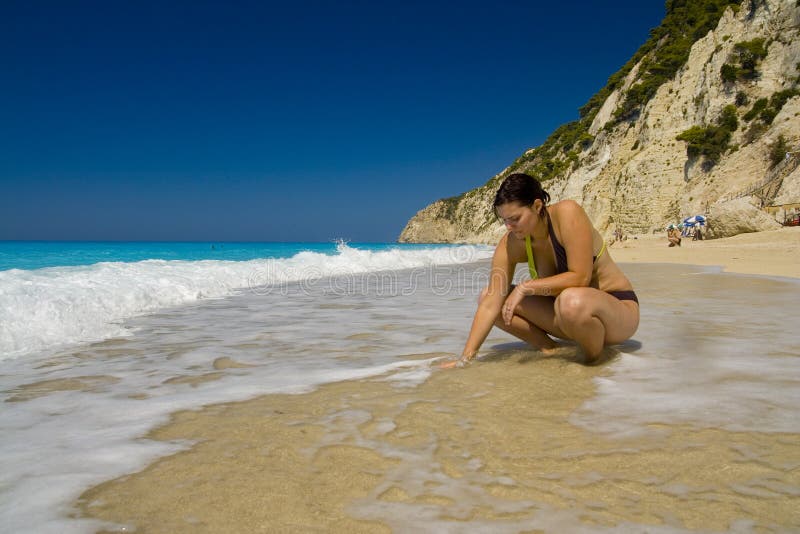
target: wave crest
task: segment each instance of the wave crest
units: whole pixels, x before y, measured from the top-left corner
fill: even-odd
[[[353,248],[341,240],[334,255],[305,251],[288,258],[273,258],[244,261],[226,261],[212,260],[190,261],[146,260],[132,263],[108,262],[76,267],[55,267],[28,271],[15,269],[0,272],[0,359],[11,358],[60,345],[98,341],[131,334],[121,323],[124,319],[209,298],[225,297],[243,289],[265,294],[284,284],[309,282],[328,277],[472,262],[488,258],[492,248],[479,246],[436,247],[413,249],[368,250]]]

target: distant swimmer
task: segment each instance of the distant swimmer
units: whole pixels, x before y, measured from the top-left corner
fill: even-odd
[[[482,292],[461,359],[444,365],[450,367],[474,358],[494,325],[539,349],[551,349],[557,346],[550,336],[573,340],[583,349],[588,364],[596,361],[605,345],[618,344],[630,338],[639,326],[639,302],[630,282],[611,257],[602,238],[581,206],[572,200],[564,200],[548,206],[550,196],[533,177],[519,172],[506,177],[496,194],[494,208],[496,215],[503,220],[508,230],[495,249],[488,286]],[[516,265],[527,261],[531,278],[515,286],[511,284]]]

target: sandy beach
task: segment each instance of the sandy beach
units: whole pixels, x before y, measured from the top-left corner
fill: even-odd
[[[197,440],[191,451],[161,460],[139,474],[102,485],[83,495],[84,512],[150,532],[596,532],[608,527],[631,532],[649,524],[652,532],[681,532],[696,529],[706,531],[745,531],[749,520],[772,533],[800,527],[800,497],[785,493],[800,485],[800,441],[797,436],[694,428],[680,425],[651,425],[643,436],[610,439],[569,423],[570,416],[593,392],[592,380],[607,372],[601,367],[586,367],[567,358],[543,359],[512,351],[501,360],[483,363],[457,373],[440,372],[419,388],[397,388],[380,381],[349,382],[327,386],[303,396],[269,396],[242,403],[177,414],[170,424],[150,435],[153,440]]]
[[[626,241],[614,243],[610,249],[617,262],[646,263],[670,263],[715,266],[720,266],[727,272],[793,277],[800,277],[800,227],[786,227],[778,230],[743,234],[726,238],[697,241],[693,241],[689,238],[684,238],[680,247],[669,247],[665,233],[630,236]]]
[[[639,332],[628,346],[608,348],[602,365],[587,367],[576,348],[568,346],[547,357],[495,332],[488,338],[489,357],[464,369],[434,372],[420,385],[397,384],[383,376],[324,385],[309,394],[271,394],[244,402],[213,405],[177,414],[145,438],[159,442],[192,444],[186,451],[165,457],[139,472],[86,490],[78,502],[82,517],[106,521],[110,532],[125,526],[143,532],[699,532],[785,532],[800,529],[800,441],[792,413],[797,389],[792,375],[800,342],[795,335],[759,356],[760,337],[770,339],[797,283],[666,264],[670,262],[722,266],[724,270],[784,277],[800,277],[796,261],[800,228],[713,241],[689,242],[679,249],[667,248],[665,238],[644,236],[611,247],[616,260],[627,265],[645,306]],[[754,294],[764,298],[763,320],[744,322]],[[709,310],[700,317],[685,315],[705,305]]]

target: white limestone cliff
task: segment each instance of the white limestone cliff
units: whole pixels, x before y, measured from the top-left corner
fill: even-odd
[[[737,10],[728,7],[715,29],[694,43],[686,64],[656,92],[635,120],[623,121],[612,128],[605,127],[627,90],[637,82],[639,64],[632,69],[621,86],[610,94],[593,120],[589,132],[596,137],[590,147],[579,154],[577,163],[555,178],[543,183],[553,200],[574,199],[581,203],[600,232],[610,235],[616,227],[635,233],[653,232],[691,215],[703,213],[729,214],[750,203],[734,202],[730,207],[714,206],[773,176],[773,182],[781,186],[769,194],[774,203],[800,203],[800,172],[795,161],[778,176],[769,152],[781,136],[792,153],[789,158],[800,158],[800,95],[789,99],[770,125],[753,126],[757,121],[746,122],[741,118],[755,101],[780,91],[800,87],[800,4],[795,0],[748,0]],[[415,214],[398,238],[402,242],[468,242],[495,243],[504,230],[492,213],[491,206],[499,180],[509,172],[505,168],[483,186],[455,198],[437,201]],[[702,158],[688,158],[686,143],[675,138],[692,126],[713,125],[725,107],[735,103],[737,92],[746,95],[749,104],[738,106],[739,126],[730,139],[730,147],[712,168],[704,168]],[[764,38],[768,55],[758,64],[759,77],[751,81],[722,82],[721,67],[733,57],[735,43]]]

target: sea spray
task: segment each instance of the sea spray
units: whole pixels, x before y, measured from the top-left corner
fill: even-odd
[[[286,258],[278,257],[243,261],[209,260],[190,261],[153,259],[135,262],[102,262],[89,265],[54,267],[31,270],[10,269],[0,272],[0,359],[17,357],[36,351],[78,343],[92,342],[130,334],[129,329],[120,323],[124,319],[205,299],[225,297],[244,290],[262,294],[286,290],[288,284],[312,285],[324,278],[339,280],[333,290],[352,287],[350,276],[404,269],[423,269],[430,266],[462,264],[491,257],[491,247],[472,246],[412,248],[380,248],[376,251],[354,248],[341,242],[334,253],[303,251]]]

